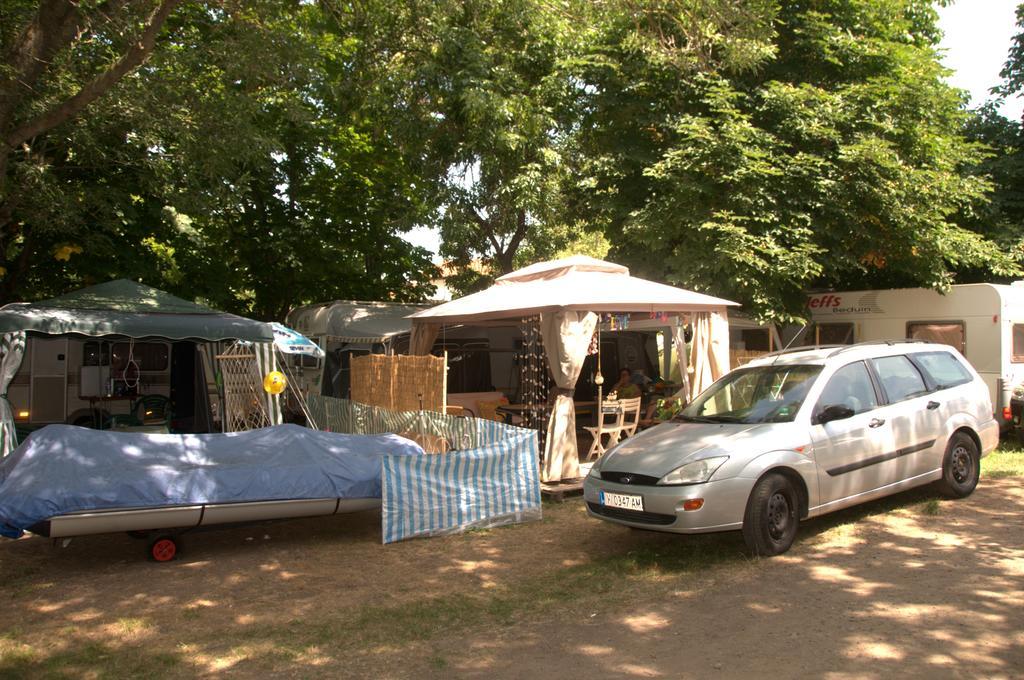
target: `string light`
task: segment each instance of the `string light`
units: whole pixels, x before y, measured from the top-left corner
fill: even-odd
[[[519,364],[520,370],[520,388],[521,398],[525,406],[523,414],[523,426],[537,430],[540,450],[543,451],[547,431],[546,406],[548,398],[550,381],[539,321],[539,317],[525,317],[520,320],[520,330],[523,340]]]

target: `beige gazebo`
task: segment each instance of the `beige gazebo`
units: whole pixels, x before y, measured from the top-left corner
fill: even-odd
[[[584,256],[575,256],[564,259],[539,263],[502,276],[489,289],[410,315],[413,322],[410,354],[428,354],[442,326],[514,320],[538,315],[548,364],[558,388],[548,425],[542,479],[547,482],[580,477],[575,429],[575,412],[572,396],[600,313],[654,312],[689,313],[693,332],[691,363],[695,374],[691,390],[702,389],[729,370],[727,308],[738,303],[630,276],[627,267]]]

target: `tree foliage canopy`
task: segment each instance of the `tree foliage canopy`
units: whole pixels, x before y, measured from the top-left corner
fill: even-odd
[[[609,255],[643,275],[737,299],[758,316],[783,320],[801,315],[804,290],[815,287],[947,286],[954,281],[1015,274],[1019,260],[1019,155],[1020,125],[964,111],[962,95],[942,81],[935,11],[928,0],[746,0],[435,0],[296,3],[291,0],[181,2],[177,0],[11,0],[0,9],[0,296],[4,301],[54,294],[82,284],[125,275],[238,312],[279,319],[292,304],[334,298],[423,300],[437,271],[426,253],[400,238],[415,225],[439,228],[441,254],[461,271],[457,286],[469,291],[502,271],[573,249]],[[1020,90],[1020,36],[1005,70],[1004,94]]]
[[[592,219],[610,233],[614,256],[654,276],[740,300],[757,315],[782,319],[799,315],[808,287],[948,286],[960,267],[977,267],[1000,273],[1013,272],[1014,264],[998,247],[954,221],[961,207],[978,201],[987,187],[985,180],[964,171],[980,159],[980,151],[959,133],[966,119],[957,92],[944,83],[935,52],[935,17],[929,3],[904,0],[784,3],[776,19],[771,55],[751,69],[720,71],[682,79],[672,68],[633,50],[613,33],[605,38],[607,56],[586,70],[594,100],[582,136],[580,210],[597,208]]]
[[[400,124],[412,129],[404,111],[376,90],[381,66],[373,53],[381,26],[357,14],[326,15],[319,7],[275,0],[236,5],[185,3],[169,15],[144,65],[122,76],[82,113],[5,151],[6,170],[0,217],[0,262],[6,299],[47,295],[83,283],[126,275],[240,312],[280,319],[292,304],[340,295],[372,299],[423,299],[435,270],[426,252],[409,246],[399,234],[429,217],[428,184],[411,134],[395,135]],[[38,78],[38,93],[24,95],[22,79],[3,82],[5,101],[16,99],[5,133],[68,103],[99,74],[108,73],[131,47],[122,25],[147,14],[152,2],[121,3],[112,20],[102,20],[110,8],[94,4],[83,32],[65,44]],[[40,19],[52,4],[86,13],[78,3],[52,2],[21,6],[4,26],[41,24],[41,32],[58,30]],[[17,33],[5,34],[3,52],[18,55]]]

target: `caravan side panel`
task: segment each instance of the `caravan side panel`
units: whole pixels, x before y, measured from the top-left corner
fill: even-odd
[[[1004,318],[1003,290],[1011,287],[986,284],[967,284],[953,287],[947,295],[926,289],[903,289],[828,293],[811,295],[809,299],[811,318],[816,323],[853,323],[855,342],[908,338],[909,325],[920,323],[958,323],[963,325],[965,356],[982,377],[989,388],[994,407],[1000,404],[997,388],[1000,378],[1011,379],[1010,358],[1012,347],[1009,328]]]

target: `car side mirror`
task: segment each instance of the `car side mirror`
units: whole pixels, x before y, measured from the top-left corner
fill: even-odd
[[[852,417],[855,413],[853,409],[847,406],[840,404],[833,404],[825,407],[817,416],[816,422],[823,425],[829,422],[845,419]]]

